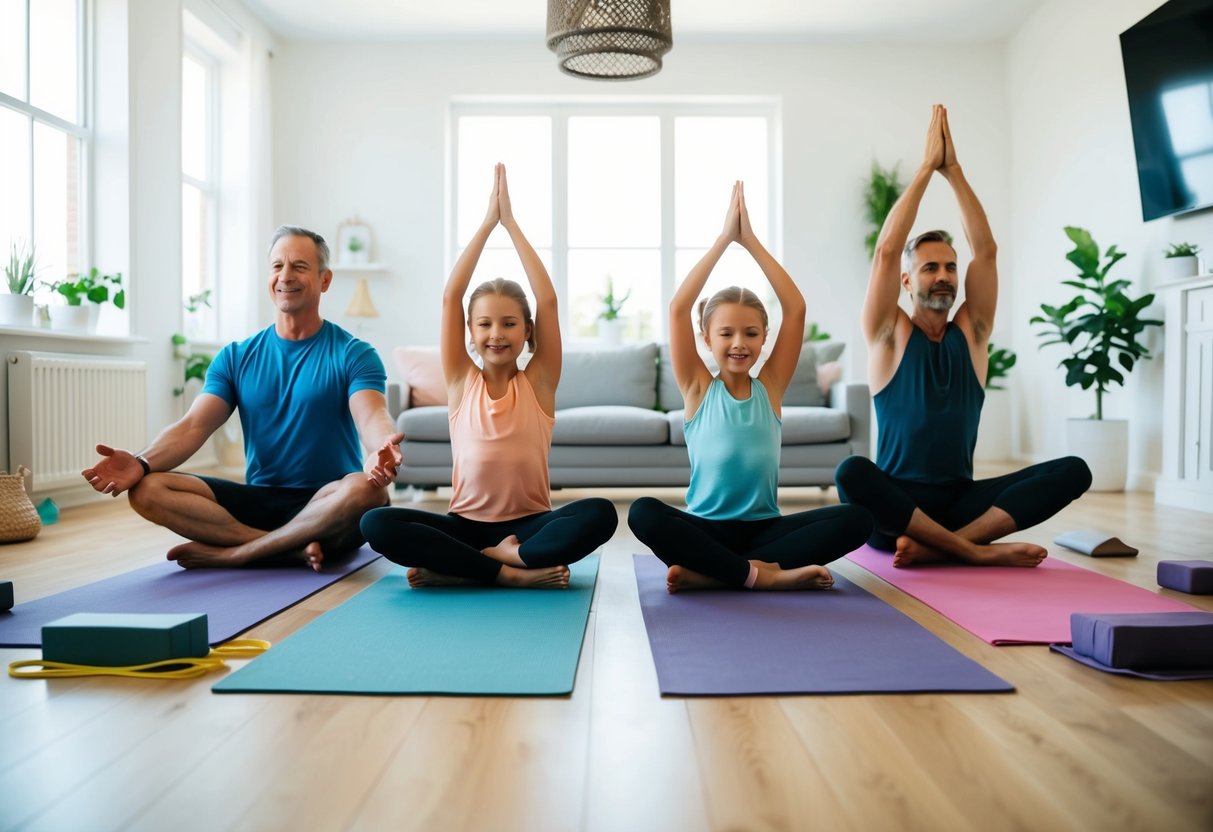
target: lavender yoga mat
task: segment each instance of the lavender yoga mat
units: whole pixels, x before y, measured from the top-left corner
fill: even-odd
[[[634,555],[634,564],[642,610],[662,695],[729,695],[827,693],[1008,692],[1014,687],[977,664],[887,604],[836,574],[833,590],[797,592],[694,591],[669,595],[665,587],[666,566],[652,555]]]
[[[9,612],[0,614],[0,647],[40,647],[43,624],[77,612],[175,613],[206,613],[210,645],[219,644],[376,560],[380,556],[365,545],[349,558],[327,566],[319,573],[304,567],[285,566],[231,569],[183,569],[170,560],[16,606]]]
[[[1125,613],[1193,611],[1192,606],[1110,577],[1049,557],[1035,568],[985,567],[954,564],[928,564],[902,569],[893,567],[891,554],[863,546],[846,557],[920,601],[988,643],[996,645],[1071,643],[1070,615],[1076,612],[1099,613]]]

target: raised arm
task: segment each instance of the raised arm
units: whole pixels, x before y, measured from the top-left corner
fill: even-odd
[[[147,462],[149,472],[170,471],[183,463],[199,450],[204,442],[226,422],[231,413],[231,407],[219,396],[203,393],[196,398],[186,415],[160,432],[140,455]],[[82,470],[82,475],[96,491],[116,496],[134,487],[145,475],[144,466],[131,451],[98,444],[95,449],[102,457],[92,467]]]
[[[951,186],[961,211],[964,233],[974,256],[965,275],[965,302],[958,310],[954,320],[969,335],[975,354],[985,355],[995,316],[998,290],[997,265],[997,246],[984,209],[968,182],[957,160],[945,109],[942,124],[945,141],[945,155],[941,173]],[[980,375],[984,381],[985,361],[979,361]]]
[[[927,137],[923,163],[915,173],[906,189],[887,215],[876,244],[862,316],[862,326],[865,338],[875,357],[876,348],[882,347],[891,353],[894,343],[893,337],[898,315],[903,314],[898,305],[901,289],[901,265],[902,253],[914,223],[921,200],[933,174],[944,162],[944,144],[942,106],[934,105]]]
[[[698,352],[695,325],[692,318],[694,307],[713,269],[731,242],[740,238],[741,231],[740,183],[735,181],[722,231],[707,252],[692,268],[673,296],[669,309],[669,333],[672,370],[685,402],[685,412],[688,417],[696,411],[713,377]]]
[[[527,375],[545,412],[554,413],[554,399],[562,368],[562,348],[557,295],[548,273],[541,260],[525,236],[513,215],[505,168],[499,165],[498,194],[501,225],[507,230],[522,265],[535,301],[533,313],[535,350],[525,369]]]
[[[771,352],[759,375],[771,398],[773,405],[779,413],[783,395],[797,366],[803,341],[806,305],[802,294],[788,273],[764,247],[753,232],[744,197],[744,183],[739,190],[740,226],[739,242],[756,261],[775,293],[782,309],[782,323]]]
[[[448,400],[452,409],[462,398],[463,385],[469,372],[476,367],[466,349],[466,317],[463,301],[475,269],[489,236],[500,220],[498,189],[505,170],[499,163],[494,171],[494,183],[485,218],[455,263],[442,296],[442,314],[440,330],[440,349],[444,378],[448,388]]]

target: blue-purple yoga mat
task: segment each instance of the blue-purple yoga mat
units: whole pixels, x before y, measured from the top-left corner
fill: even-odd
[[[642,610],[662,695],[739,695],[815,693],[1013,692],[1014,687],[963,655],[906,616],[836,573],[832,590],[796,592],[694,591],[668,595],[665,585],[666,567],[653,555],[635,555],[634,562]]]
[[[318,573],[301,565],[234,569],[186,569],[167,561],[15,606],[10,612],[0,613],[0,647],[40,647],[42,625],[77,612],[206,613],[208,620],[209,643],[215,645],[229,639],[372,562],[380,556],[365,545],[349,558],[326,566]]]

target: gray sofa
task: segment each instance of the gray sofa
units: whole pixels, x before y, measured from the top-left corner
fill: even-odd
[[[557,410],[549,463],[552,487],[683,486],[689,484],[689,465],[683,430],[683,401],[672,376],[667,347],[652,344],[565,352],[556,401]],[[817,360],[830,354],[821,345],[805,344],[796,374],[785,396],[783,408],[783,443],[779,481],[786,486],[831,486],[836,465],[850,454],[870,455],[870,398],[867,385],[838,382],[823,394],[817,383]],[[401,386],[398,427],[404,434],[403,463],[396,480],[397,485],[427,488],[450,485],[452,464],[446,406],[410,407],[408,384]],[[837,344],[833,356],[843,348]]]

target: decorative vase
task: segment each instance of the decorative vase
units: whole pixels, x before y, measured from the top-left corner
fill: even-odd
[[[1070,453],[1086,461],[1092,473],[1091,491],[1121,492],[1125,489],[1127,473],[1128,441],[1128,421],[1123,419],[1084,419],[1072,418],[1067,420],[1067,439]]]
[[[597,323],[597,328],[599,339],[604,346],[611,347],[616,347],[621,346],[623,333],[624,323],[623,319],[617,317],[613,319],[599,319]]]
[[[51,329],[56,330],[74,332],[88,332],[91,321],[91,311],[88,306],[82,304],[75,306],[68,305],[51,307]]]
[[[9,326],[29,327],[33,326],[33,313],[34,305],[32,296],[26,295],[2,294],[0,298],[0,325]]]
[[[1166,281],[1184,279],[1198,275],[1198,259],[1195,255],[1178,257],[1166,257],[1163,261],[1161,278]]]
[[[974,462],[1001,462],[1011,459],[1011,404],[1008,390],[986,390],[974,455]]]

